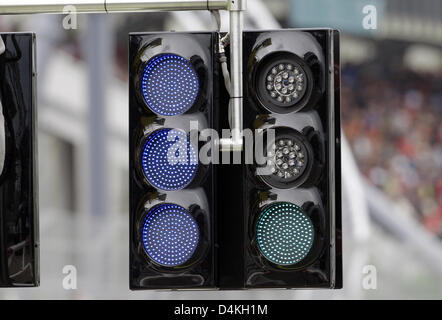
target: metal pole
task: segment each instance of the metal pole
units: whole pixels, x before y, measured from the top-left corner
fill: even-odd
[[[174,0],[130,0],[126,1],[122,0],[19,0],[2,0],[0,3],[0,15],[7,14],[38,14],[45,13],[62,14],[65,6],[74,6],[78,13],[99,13],[122,12],[137,12],[160,11],[173,11],[196,10],[226,10],[228,7],[228,0]]]
[[[231,125],[232,133],[231,138],[224,139],[220,139],[220,151],[241,151],[243,147],[243,62],[243,43],[242,39],[243,35],[243,13],[246,9],[246,1],[238,0],[230,0],[229,8],[230,14],[230,55],[231,95],[232,121]]]
[[[119,12],[131,10],[132,11],[174,11],[197,10],[224,10],[228,8],[228,0],[192,0],[176,1],[162,0],[151,0],[147,1],[143,0],[132,0],[128,1],[116,0],[105,0],[106,4],[106,10],[109,12]]]

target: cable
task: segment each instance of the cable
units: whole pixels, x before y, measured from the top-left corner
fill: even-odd
[[[221,27],[221,19],[220,15],[219,10],[210,10],[210,12],[213,18],[215,19],[217,27],[216,30],[219,34]]]
[[[227,58],[225,54],[225,47],[229,46],[230,40],[230,36],[228,32],[224,37],[221,38],[221,34],[219,34],[219,46],[218,50],[219,50],[220,59],[224,81],[225,87],[231,97],[231,84],[229,70],[228,72]]]
[[[227,58],[225,54],[225,47],[229,45],[230,39],[229,32],[223,37],[221,37],[220,28],[221,30],[221,19],[220,14],[218,10],[211,10],[211,15],[215,20],[217,25],[216,30],[219,36],[218,41],[218,58],[221,64],[221,68],[223,76],[225,88],[229,95],[230,98],[231,94],[231,85],[230,76],[227,63]],[[229,98],[228,113],[228,119],[229,125],[231,128],[231,103]]]
[[[230,40],[230,36],[228,32],[224,37],[221,37],[221,35],[219,32],[218,47],[218,52],[219,60],[221,64],[221,68],[224,80],[224,84],[227,92],[228,92],[230,99],[229,97],[228,112],[228,118],[229,126],[232,127],[232,116],[231,91],[231,83],[230,76],[227,63],[227,58],[225,54],[225,47],[229,45]]]
[[[228,93],[229,93],[229,97],[231,94],[231,89],[230,85],[231,85],[230,79],[230,75],[228,70],[227,61],[225,54],[221,54],[220,57],[221,67],[224,80],[224,84]]]

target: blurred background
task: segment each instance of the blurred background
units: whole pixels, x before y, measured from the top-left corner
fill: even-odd
[[[343,166],[344,290],[275,290],[187,292],[152,291],[132,292],[128,289],[128,222],[128,32],[215,30],[216,25],[209,12],[196,12],[78,15],[78,29],[64,30],[61,15],[0,16],[0,32],[32,31],[37,33],[40,220],[41,266],[41,287],[31,289],[0,289],[0,299],[262,299],[383,299],[442,299],[442,0],[247,0],[246,29],[333,27],[341,30],[342,90]],[[64,265],[74,265],[77,269],[77,290],[65,290],[62,285]],[[364,290],[364,266],[375,266],[377,276],[377,289]],[[364,8],[372,4],[376,10],[376,29],[364,29]],[[222,14],[222,30],[227,30],[229,16]]]

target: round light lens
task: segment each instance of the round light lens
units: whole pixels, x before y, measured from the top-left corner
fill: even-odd
[[[271,67],[265,76],[266,88],[268,94],[273,102],[277,103],[282,106],[286,105],[291,106],[301,100],[305,93],[306,89],[306,76],[302,67],[298,64],[294,62],[288,62],[284,63],[278,63]]]
[[[187,210],[178,205],[168,203],[159,205],[151,209],[147,214],[144,220],[142,232],[142,239],[145,250],[147,254],[153,261],[162,266],[173,267],[181,265],[188,261],[194,253],[199,243],[199,229],[197,223]]]
[[[299,56],[293,53],[281,51],[270,53],[251,66],[254,75],[253,80],[249,82],[249,87],[253,96],[255,96],[261,106],[271,112],[281,114],[295,112],[299,111],[308,106],[316,106],[317,91],[316,89],[314,74],[309,66],[310,62]]]
[[[308,159],[308,155],[304,144],[297,139],[287,137],[285,138],[276,139],[275,143],[271,146],[271,150],[267,151],[267,164],[270,170],[270,173],[280,180],[292,180],[298,178],[305,170]]]
[[[186,59],[180,56],[173,54],[161,54],[148,61],[144,69],[141,81],[141,88],[143,97],[148,107],[157,114],[165,116],[172,116],[182,114],[189,110],[194,104],[199,92],[199,83],[198,76],[190,62]]]
[[[259,249],[266,259],[278,265],[286,266],[295,264],[303,260],[311,250],[314,240],[314,230],[313,225],[310,219],[300,207],[294,204],[286,202],[279,202],[272,204],[265,208],[258,218],[256,230],[256,236]]]
[[[175,129],[165,128],[154,131],[146,139],[143,148],[141,158],[141,163],[144,174],[148,182],[156,188],[167,191],[178,190],[185,188],[192,181],[196,174],[198,167],[198,156],[196,150],[190,142],[190,139],[185,132]]]

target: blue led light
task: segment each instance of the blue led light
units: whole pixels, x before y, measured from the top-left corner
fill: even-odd
[[[196,150],[190,142],[190,138],[183,131],[167,128],[163,128],[155,131],[148,136],[145,141],[141,157],[142,167],[146,178],[150,184],[159,189],[168,191],[179,190],[185,187],[192,181],[196,174],[198,167],[198,158]]]
[[[144,220],[142,232],[142,236],[143,244],[147,254],[152,260],[161,265],[171,267],[178,266],[184,263],[190,259],[194,253],[199,243],[199,229],[195,220],[186,209],[176,204],[167,203],[155,206],[148,212]]]
[[[307,255],[312,247],[314,239],[314,231],[312,223],[310,219],[301,208],[294,204],[286,202],[278,202],[272,204],[265,209],[258,218],[256,235],[258,246],[265,258],[274,263],[280,265],[291,265],[302,261]]]
[[[198,95],[199,89],[199,83],[198,76],[190,62],[184,58],[174,54],[162,54],[154,57],[148,61],[144,69],[141,81],[141,88],[144,99],[148,107],[154,112],[160,115],[167,116],[172,116],[182,114],[192,107]]]

